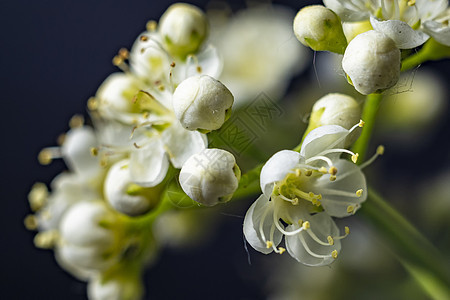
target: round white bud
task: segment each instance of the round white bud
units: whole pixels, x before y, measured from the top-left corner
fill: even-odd
[[[162,16],[159,25],[159,31],[163,39],[164,44],[170,53],[175,56],[185,57],[189,54],[197,52],[208,35],[209,25],[205,14],[198,7],[185,3],[177,3],[170,6]]]
[[[85,201],[73,205],[64,215],[61,221],[60,228],[60,237],[57,252],[57,256],[61,264],[69,270],[73,268],[89,271],[98,270],[104,270],[114,264],[119,253],[115,247],[119,238],[118,234],[111,226],[105,224],[116,224],[116,219],[112,211],[109,210],[103,202],[98,201],[90,202]]]
[[[105,198],[112,207],[119,212],[132,216],[142,215],[147,212],[159,202],[161,191],[161,187],[157,186],[152,188],[146,188],[132,182],[129,167],[129,162],[127,159],[118,162],[111,167],[105,179],[104,190]]]
[[[99,275],[90,278],[87,286],[88,298],[91,300],[138,300],[142,299],[143,293],[143,285],[139,277],[130,272],[125,271],[120,274],[116,274],[105,276],[104,277]]]
[[[190,77],[181,82],[176,89],[173,95],[173,108],[176,116],[184,128],[191,130],[213,131],[220,128],[229,117],[231,113],[231,108],[234,101],[234,97],[227,87],[217,80],[207,75],[200,75]]]
[[[293,26],[294,32],[298,40],[304,45],[316,51],[328,51],[343,54],[347,45],[347,41],[342,28],[341,21],[338,15],[331,10],[321,5],[313,5],[302,8],[297,14],[294,20]]]
[[[197,202],[206,206],[213,206],[217,204],[229,201],[236,190],[239,182],[241,173],[232,154],[222,149],[206,149],[201,152],[190,157],[183,166],[180,172],[179,178],[180,184],[183,190],[189,197]]]
[[[399,79],[401,64],[401,54],[394,41],[382,33],[371,30],[357,36],[349,43],[343,57],[342,66],[347,75],[349,81],[355,88],[359,92],[364,95],[382,91],[395,85]]]
[[[338,125],[347,129],[350,129],[354,124],[358,123],[361,117],[361,111],[358,102],[353,98],[344,94],[334,93],[330,93],[317,100],[312,109],[310,123],[314,123],[314,128],[325,125]]]

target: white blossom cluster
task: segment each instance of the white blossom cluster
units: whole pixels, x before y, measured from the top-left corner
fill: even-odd
[[[205,14],[195,6],[180,3],[171,5],[161,18],[159,24],[154,21],[147,22],[147,31],[141,33],[129,52],[122,48],[112,62],[123,71],[110,75],[100,86],[95,96],[88,100],[88,107],[93,126],[85,125],[82,117],[76,115],[70,122],[71,129],[61,139],[60,147],[43,148],[39,156],[40,163],[46,164],[57,158],[62,158],[70,170],[56,177],[51,184],[51,192],[41,183],[35,185],[29,195],[31,207],[36,213],[26,219],[27,228],[39,230],[34,240],[37,247],[53,249],[58,263],[70,273],[82,280],[88,281],[88,294],[91,299],[140,299],[143,293],[141,274],[154,255],[158,245],[151,228],[152,212],[160,208],[169,182],[176,182],[181,168],[180,185],[192,199],[206,206],[228,201],[238,186],[240,171],[232,154],[221,149],[208,149],[207,132],[219,129],[230,116],[234,98],[231,92],[217,79],[221,72],[222,62],[215,47],[208,43],[209,25]],[[212,174],[207,179],[205,173]]]

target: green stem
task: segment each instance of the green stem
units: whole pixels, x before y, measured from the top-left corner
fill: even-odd
[[[364,106],[362,114],[362,119],[365,123],[361,135],[354,144],[352,149],[355,153],[359,153],[359,162],[365,161],[364,160],[373,130],[375,122],[376,116],[380,103],[382,99],[382,94],[373,93],[367,96]]]
[[[420,282],[420,286],[434,299],[445,299],[440,296],[450,295],[450,276],[448,267],[446,261],[432,244],[408,221],[379,195],[373,189],[369,189],[369,195],[368,200],[361,208],[361,214],[367,219],[372,222],[375,227],[403,265],[414,278]]]
[[[239,199],[243,198],[260,193],[261,193],[261,191],[259,183],[260,174],[263,164],[259,164],[251,170],[246,173],[247,174],[242,175],[238,188],[235,192],[233,196],[233,199]]]
[[[450,47],[441,44],[432,38],[430,38],[423,46],[419,51],[403,60],[402,63],[401,72],[406,71],[418,66],[423,63],[427,61],[434,60],[440,60],[444,58],[450,58]]]

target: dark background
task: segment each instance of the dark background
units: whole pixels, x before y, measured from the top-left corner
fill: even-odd
[[[58,135],[68,130],[68,122],[71,116],[77,113],[85,113],[85,103],[107,76],[117,70],[110,61],[119,48],[131,46],[138,34],[144,30],[146,22],[151,19],[157,20],[172,1],[133,0],[129,1],[105,0],[82,1],[68,0],[45,0],[35,1],[16,0],[0,2],[0,76],[2,160],[0,227],[0,282],[2,299],[84,299],[86,295],[85,284],[77,281],[56,265],[51,251],[39,250],[33,246],[33,233],[26,230],[23,225],[23,219],[30,211],[28,206],[27,195],[33,183],[39,181],[47,183],[64,168],[63,162],[56,162],[48,166],[40,166],[36,158],[41,148],[55,144]],[[159,261],[148,271],[145,279],[147,291],[155,299],[231,299],[264,299],[264,282],[258,262],[249,267],[242,240],[242,219],[238,217],[222,216],[225,221],[212,241],[196,250],[182,252],[164,251]],[[395,172],[415,161],[422,167],[441,163],[441,167],[449,166],[448,135],[448,117],[438,134],[441,142],[440,147],[425,147],[424,152],[428,154],[427,161],[417,162],[414,155],[401,162],[388,177],[400,174]],[[308,4],[320,1],[275,1],[288,5],[296,10]],[[235,9],[246,6],[244,1],[235,1],[230,4]],[[448,63],[441,68],[442,75],[448,80]],[[205,9],[206,1],[187,1]]]

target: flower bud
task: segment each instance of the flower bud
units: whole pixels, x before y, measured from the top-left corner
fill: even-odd
[[[314,126],[314,128],[325,125],[338,125],[347,129],[350,129],[354,124],[358,123],[361,117],[361,113],[359,105],[355,99],[347,95],[336,93],[330,93],[319,99],[313,106],[309,124]]]
[[[185,129],[192,130],[212,131],[220,128],[229,117],[231,113],[231,108],[234,101],[234,98],[230,91],[219,81],[207,75],[199,75],[190,77],[181,82],[173,94],[173,106],[176,117]]]
[[[154,207],[159,201],[162,190],[161,186],[150,188],[143,187],[132,182],[129,167],[128,169],[129,160],[122,160],[113,165],[110,169],[106,177],[104,187],[104,193],[107,201],[113,208],[122,213],[132,216],[142,215]]]
[[[105,270],[115,263],[119,253],[115,247],[119,238],[118,234],[112,226],[117,221],[113,212],[108,209],[104,203],[99,201],[89,202],[84,201],[73,205],[64,215],[61,221],[60,228],[60,239],[57,250],[57,257],[60,263],[69,270],[85,270],[83,271]]]
[[[161,35],[165,46],[172,55],[180,57],[185,57],[189,54],[197,52],[208,35],[208,22],[205,14],[198,8],[192,5],[184,3],[176,3],[168,8],[166,12],[162,16],[160,20],[159,29]]]
[[[347,75],[349,81],[355,88],[359,92],[364,95],[382,91],[395,85],[399,79],[401,63],[401,58],[400,51],[397,47],[394,41],[385,35],[374,30],[370,30],[355,37],[349,44],[344,54],[342,66]]]
[[[179,180],[183,191],[192,199],[206,206],[213,206],[221,202],[226,202],[230,200],[238,185],[241,173],[232,154],[222,149],[206,149],[201,152],[190,157],[185,163],[180,171]]]
[[[132,272],[124,272],[120,274],[113,274],[113,276],[103,276],[97,275],[89,280],[87,289],[88,293],[88,298],[91,300],[138,300],[142,299],[143,289],[143,285],[138,275],[132,274]]]
[[[328,51],[343,54],[347,45],[347,41],[343,31],[340,18],[332,10],[320,5],[313,5],[302,8],[297,14],[294,20],[293,26],[296,37],[303,45],[307,46],[316,51]]]

